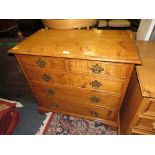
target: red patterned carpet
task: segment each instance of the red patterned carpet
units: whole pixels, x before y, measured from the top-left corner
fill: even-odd
[[[17,124],[19,120],[19,112],[16,107],[18,103],[16,102],[3,99],[0,99],[0,135],[9,135],[13,133],[14,129],[15,129]]]
[[[58,113],[52,113],[50,117],[43,132],[44,135],[116,135],[117,133],[117,132],[111,129],[111,127],[104,124],[100,122],[96,121],[92,121],[78,118],[66,115],[56,114]]]

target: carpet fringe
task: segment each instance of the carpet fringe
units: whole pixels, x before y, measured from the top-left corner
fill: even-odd
[[[46,117],[41,126],[37,132],[36,135],[42,135],[45,128],[52,113],[53,112],[48,112],[50,113],[46,113]]]
[[[24,106],[20,103],[21,102],[7,100],[7,99],[0,98],[0,100],[5,101],[11,103],[15,103],[17,108],[20,108]]]

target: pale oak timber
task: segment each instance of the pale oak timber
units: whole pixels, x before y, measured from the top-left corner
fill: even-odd
[[[134,64],[140,64],[141,62],[135,45],[135,41],[131,38],[131,31],[107,30],[46,30],[42,29],[37,32],[10,50],[9,53],[15,54],[21,68],[38,103],[38,111],[51,111],[75,116],[90,119],[98,120],[115,127],[119,129],[119,111],[128,85]]]
[[[121,134],[142,134],[146,135],[155,134],[155,126],[154,128],[155,122],[155,71],[155,41],[136,41],[136,45],[137,45],[139,51],[139,55],[141,56],[142,61],[142,65],[140,66],[136,66],[129,84],[128,90],[127,90],[123,105],[122,104],[121,115]]]

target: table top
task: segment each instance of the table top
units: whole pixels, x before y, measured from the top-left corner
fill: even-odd
[[[142,63],[142,65],[140,66],[136,66],[136,69],[140,85],[142,93],[142,95],[146,97],[150,97],[155,98],[155,41],[136,41],[136,44],[138,48],[140,57],[141,57]]]
[[[10,50],[9,49],[9,53],[20,54],[38,55],[45,56],[61,57],[68,58],[74,58],[92,60],[108,61],[115,62],[117,62],[138,64],[142,63],[137,52],[136,44],[134,39],[132,39],[132,35],[131,31],[127,30],[55,30],[47,29],[49,30],[41,29],[26,39]]]

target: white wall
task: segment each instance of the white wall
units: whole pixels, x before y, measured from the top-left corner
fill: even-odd
[[[155,19],[142,19],[139,26],[136,36],[136,39],[139,40],[143,40],[148,41],[150,37],[152,32],[155,25]]]

